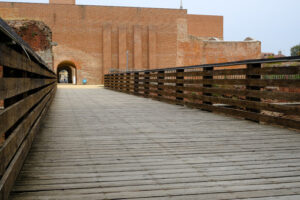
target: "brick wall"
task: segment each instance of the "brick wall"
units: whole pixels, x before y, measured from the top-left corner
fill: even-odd
[[[61,62],[70,61],[76,65],[77,73],[77,82],[81,83],[83,79],[87,79],[88,84],[98,84],[103,83],[103,75],[111,69],[116,69],[125,70],[127,61],[126,52],[128,50],[128,69],[149,69],[169,67],[203,63],[201,57],[205,56],[210,54],[210,48],[205,48],[206,52],[203,54],[202,42],[195,42],[190,38],[205,39],[211,37],[223,38],[223,17],[217,16],[187,15],[187,10],[171,9],[137,8],[121,7],[68,5],[71,1],[64,1],[65,4],[56,4],[58,0],[49,4],[13,3],[0,3],[0,17],[7,19],[30,19],[43,21],[50,27],[53,33],[53,41],[58,43],[58,46],[53,47],[54,57],[54,70]],[[232,55],[236,52],[226,53],[229,59],[237,57]],[[244,47],[242,54],[247,58],[248,49]],[[206,61],[211,61],[215,59],[207,58]],[[229,51],[235,50],[228,46]],[[222,47],[224,52],[228,50]],[[252,58],[252,52],[248,56]],[[259,46],[256,50],[260,52]]]
[[[71,4],[75,5],[75,0],[49,0],[49,3],[52,4]]]
[[[205,39],[206,39],[210,37],[215,37],[220,39],[223,40],[223,17],[221,16],[217,16],[199,15],[187,15],[188,23],[188,31],[189,35],[191,35]]]

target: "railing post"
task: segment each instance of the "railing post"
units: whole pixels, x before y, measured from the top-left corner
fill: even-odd
[[[103,78],[104,82],[104,86],[106,89],[107,85],[107,75],[104,75],[104,80]]]
[[[117,72],[115,75],[115,87],[118,92],[119,90],[119,80],[120,76]]]
[[[118,74],[115,73],[114,76],[114,87],[117,92],[118,90]]]
[[[115,89],[115,76],[113,73],[111,76],[111,87],[114,91]]]
[[[5,140],[5,133],[0,133],[0,147],[1,147]],[[4,99],[0,99],[0,109],[4,109]],[[0,78],[4,77],[3,76],[3,66],[0,66]],[[0,123],[4,123],[2,122],[0,122]]]
[[[4,70],[3,66],[0,65],[0,78],[4,77],[3,76],[3,72],[4,74],[3,70]],[[4,99],[0,99],[0,109],[4,109]]]
[[[249,90],[261,90],[262,87],[260,86],[255,86],[255,84],[253,84],[253,80],[259,80],[261,79],[261,75],[251,75],[251,74],[247,72],[246,77],[246,84],[247,82],[246,89]],[[255,63],[257,64],[248,64],[247,67],[247,71],[250,70],[257,69],[261,69],[261,64],[259,63]],[[262,100],[259,98],[246,96],[246,100],[259,102]],[[252,112],[256,113],[260,113],[261,111],[260,109],[246,108],[246,110]],[[255,120],[251,119],[247,119],[249,120],[257,122],[259,122],[259,119]],[[250,81],[252,82],[250,85]]]
[[[206,88],[211,88],[212,86],[212,84],[207,84],[206,82],[205,84],[206,80],[213,80],[213,75],[207,75],[203,76],[203,86],[204,90]],[[212,67],[206,67],[202,69],[204,70],[202,71],[207,72],[211,72],[215,69]],[[212,102],[205,100],[204,99],[203,104],[209,105],[212,105]],[[212,94],[211,93],[203,92],[203,96],[205,97],[206,96],[212,96]],[[206,110],[208,111],[209,111],[211,110]],[[203,109],[205,110],[207,109]]]
[[[164,72],[164,70],[160,70],[162,71],[158,71],[157,76],[157,96],[159,97],[164,96],[158,92],[163,91],[162,85],[163,86],[164,86],[164,82],[163,81],[165,77]]]
[[[124,73],[121,73],[120,76],[120,82],[121,86],[120,84],[120,89],[123,93],[125,85],[123,84],[125,84],[124,81],[125,76]]]
[[[122,91],[122,74],[120,73],[117,74],[118,78],[118,90],[121,91]]]
[[[109,76],[109,80],[108,78],[109,82],[108,80],[109,84],[110,85],[108,85],[110,89],[113,89],[112,84],[113,78],[112,80],[113,76],[112,74],[107,75]]]
[[[144,97],[148,97],[149,95],[149,85],[150,81],[149,83],[150,77],[150,72],[145,72],[144,75]]]
[[[118,91],[118,74],[115,73],[114,76],[114,86],[116,91]]]
[[[139,94],[139,72],[135,72],[134,75],[134,94],[137,95]]]
[[[121,77],[119,73],[117,73],[116,76],[116,88],[119,92],[120,90],[120,79]]]
[[[180,105],[184,105],[184,97],[183,99],[182,95],[184,92],[183,88],[184,86],[184,82],[183,84],[184,78],[184,74],[183,76],[184,70],[185,69],[177,69],[176,72],[176,104]]]
[[[129,93],[130,93],[130,78],[131,74],[128,72],[126,72],[126,92]]]

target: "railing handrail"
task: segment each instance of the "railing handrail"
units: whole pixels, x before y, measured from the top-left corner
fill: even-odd
[[[277,63],[294,62],[300,61],[300,56],[295,57],[287,57],[271,59],[260,59],[192,66],[129,72],[123,73],[114,73],[105,75],[105,88],[145,97],[149,97],[158,100],[170,103],[189,106],[209,111],[223,113],[250,120],[279,125],[300,130],[300,107],[296,105],[300,103],[300,63],[295,66],[283,65],[277,66]],[[261,64],[276,63],[276,65],[266,67]],[[288,104],[275,104],[278,102],[284,102]],[[231,68],[231,66],[241,66],[237,68]],[[282,78],[282,74],[289,77]],[[290,102],[298,102],[293,104]]]
[[[57,82],[55,73],[47,67],[44,61],[16,34],[4,21],[0,19],[0,110],[0,199],[3,200],[7,199],[22,166],[29,151],[34,138],[38,131],[41,121],[45,115],[54,97]]]
[[[218,63],[209,64],[195,65],[179,67],[158,68],[155,69],[130,71],[123,72],[109,73],[112,74],[117,74],[136,73],[149,72],[166,71],[184,69],[191,69],[200,68],[219,67],[237,66],[241,65],[258,64],[264,64],[280,62],[300,62],[300,56],[288,56],[290,57],[285,57],[266,59],[253,59],[237,61],[232,62]]]

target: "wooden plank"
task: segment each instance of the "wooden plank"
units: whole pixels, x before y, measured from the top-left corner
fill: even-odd
[[[212,93],[203,92],[203,104],[213,105],[212,104],[212,103],[209,99],[211,98],[206,98],[204,97],[208,97],[212,96]],[[206,75],[204,76],[203,77],[203,81],[205,82],[207,80],[212,80],[213,78],[213,76],[211,75]],[[210,68],[204,68],[203,71],[206,72],[210,73],[210,72],[214,71],[214,68],[212,67],[208,67]],[[203,88],[212,88],[212,84],[203,84]]]
[[[225,95],[247,96],[248,96],[267,99],[273,99],[289,101],[296,101],[296,102],[300,101],[300,94],[298,93],[285,92],[267,91],[260,91],[241,89],[237,89],[217,88],[204,88],[201,86],[185,86],[181,88],[181,87],[173,85],[164,85],[159,87],[163,88],[161,89],[173,90],[180,89],[185,91],[186,92],[204,92]],[[150,83],[149,87],[154,87]]]
[[[107,90],[75,89],[66,89],[61,86],[53,105],[44,123],[42,131],[37,137],[29,155],[12,192],[10,199],[80,199],[84,198],[99,199],[134,199],[144,198],[155,199],[209,199],[213,200],[263,197],[299,194],[300,174],[300,157],[299,138],[297,132],[263,125],[216,114],[162,103]],[[167,100],[176,104],[175,98]],[[144,88],[139,85],[142,95]],[[66,97],[73,96],[72,102]],[[78,106],[83,100],[85,105]],[[75,120],[79,115],[81,120]],[[161,92],[170,92],[168,89]]]
[[[286,66],[282,67],[268,67],[257,69],[218,69],[211,71],[202,71],[190,72],[186,72],[185,71],[184,76],[211,76],[230,75],[278,75],[289,75],[300,74],[300,67],[298,66]]]
[[[291,87],[293,87],[291,88],[300,87],[300,81],[299,79],[291,80],[266,80],[262,79],[258,80],[235,79],[215,79],[211,80],[195,79],[183,79],[185,80],[168,79],[160,80],[150,79],[149,83],[150,82],[155,82],[174,83],[194,84],[206,84],[211,85],[215,84],[222,85],[246,85],[246,84],[250,86],[262,86],[260,87],[269,86],[270,86]],[[144,80],[139,80],[139,82],[144,82]]]
[[[53,73],[49,71],[51,70],[42,67],[39,65],[29,60],[26,56],[19,53],[3,44],[0,44],[0,50],[1,54],[0,59],[0,65],[13,68],[15,69],[27,71],[33,73],[34,73],[48,77],[55,78],[56,78],[56,75]]]
[[[140,73],[136,72],[134,74],[134,93],[137,93],[135,94],[139,93],[139,86],[138,88],[139,80],[139,74]]]
[[[150,73],[149,72],[145,72],[144,76],[145,82],[144,83],[146,84],[142,85],[142,84],[140,85],[145,88],[144,89],[143,92],[144,90],[144,95],[146,98],[149,94],[149,90],[150,88],[148,80],[150,79]]]
[[[0,110],[3,109],[4,109],[4,98],[1,98],[1,94],[0,97]],[[4,70],[3,66],[0,65],[0,79],[3,78],[3,70]],[[1,139],[0,140],[0,146],[1,144]],[[1,83],[0,86],[1,88]],[[1,135],[0,137],[1,138]]]
[[[0,147],[4,144],[5,140],[5,133],[1,133],[0,136]]]
[[[210,110],[215,112],[227,114],[238,117],[245,118],[255,121],[260,120],[258,121],[265,122],[270,124],[274,124],[292,128],[299,129],[300,129],[300,125],[299,121],[277,117],[269,116],[257,113],[228,108],[224,107],[215,106],[211,106],[203,104],[198,104],[187,102],[185,102],[186,105],[192,107],[206,110]]]
[[[4,99],[9,98],[28,91],[56,82],[56,79],[40,79],[22,78],[0,78],[0,99]]]
[[[53,96],[55,92],[55,90],[51,90],[53,91],[49,93],[44,100],[44,101],[48,102],[46,109],[44,109],[42,114],[35,123],[30,132],[18,150],[16,154],[10,164],[5,173],[2,177],[0,183],[0,196],[2,200],[8,199],[9,194],[20,171],[22,167],[26,157],[29,151],[34,138],[39,128],[40,123],[43,116],[46,112],[49,105],[50,105],[51,99],[49,102],[49,99],[53,98]]]
[[[259,102],[248,100],[243,100],[227,98],[210,96],[195,95],[187,94],[186,93],[185,98],[192,99],[196,99],[205,101],[209,102],[225,104],[242,108],[250,108],[256,110],[266,110],[283,113],[289,115],[300,115],[300,107],[296,106],[290,106],[282,105],[267,103]]]
[[[185,92],[182,90],[178,88],[185,86],[184,85],[184,83],[180,83],[176,82],[176,88],[177,86],[176,93],[176,99],[177,101],[181,101],[185,100],[180,96]],[[184,75],[183,77],[184,69],[179,69],[177,70],[176,71],[176,80],[184,80]],[[180,105],[183,103],[179,103]]]
[[[257,120],[271,124],[275,124],[287,127],[298,129],[300,129],[300,125],[299,121],[278,117],[275,117],[262,114],[259,114],[252,112],[235,109],[234,109],[206,104],[200,104],[188,102],[185,101],[183,104],[194,108],[198,108],[203,110],[207,110],[219,113],[229,114],[230,115],[249,119],[255,121]],[[156,98],[155,96],[151,96],[152,98],[169,103],[176,104],[180,104],[180,101],[178,101],[164,97],[162,97]],[[202,101],[202,98],[211,98],[210,100],[214,99],[215,101],[214,97],[206,97],[202,96],[201,99]],[[162,93],[170,96],[175,93]],[[190,97],[187,95],[183,95],[183,97]]]
[[[156,92],[157,96],[161,96],[161,95],[160,91],[163,90],[159,87],[161,86],[165,85],[164,84],[162,80],[164,80],[165,76],[164,74],[164,70],[160,70],[162,71],[158,71],[156,75],[157,75],[157,80],[159,80],[158,85],[157,83],[157,87],[156,90],[157,88]]]
[[[262,104],[256,104],[259,105],[261,106],[255,106],[255,109],[253,105],[255,102],[259,102],[262,100],[259,98],[248,96],[246,96],[246,98],[248,101],[245,106],[247,110],[253,112],[260,113],[261,111],[260,107],[264,107],[263,106]],[[246,75],[247,82],[254,80],[254,81],[259,80],[261,80],[261,75],[248,75],[250,74],[249,71],[252,70],[261,70],[261,65],[260,63],[258,64],[251,64],[247,65],[247,77]],[[261,86],[251,85],[246,84],[246,89],[249,90],[254,90],[259,91],[263,88]],[[265,107],[268,107],[269,104],[266,104]],[[249,104],[252,104],[250,107]],[[253,101],[253,103],[250,102]],[[273,109],[273,107],[270,108]]]
[[[240,69],[216,69],[211,71],[188,71],[181,74],[179,75],[183,76],[188,77],[194,76],[193,77],[209,76],[232,75],[247,75],[245,74],[252,75],[295,75],[300,74],[300,67],[298,66],[284,66],[282,67],[267,67],[259,69],[254,69],[248,70],[244,68]],[[171,72],[165,69],[165,77],[175,77],[179,73]],[[141,73],[140,77],[144,77],[146,75],[142,74]],[[155,74],[151,74],[150,77],[155,77]],[[199,70],[203,69],[199,68]]]
[[[45,94],[46,94],[51,90],[54,85],[51,85],[33,94],[28,96],[24,99],[21,100],[9,107],[4,109],[0,114],[0,121],[4,123],[0,123],[0,134],[4,133],[9,129],[31,108],[39,101],[43,98]]]
[[[40,114],[42,110],[47,102],[46,100],[43,100],[18,126],[8,138],[0,149],[0,161],[1,159],[0,168],[0,177],[3,175],[7,166],[13,157],[23,140],[27,135],[34,122],[35,122],[37,118]],[[51,88],[52,88],[53,91],[53,85]]]

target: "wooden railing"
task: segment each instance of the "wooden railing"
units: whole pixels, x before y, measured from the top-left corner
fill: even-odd
[[[7,199],[28,152],[39,127],[41,120],[46,112],[54,96],[56,89],[56,76],[34,52],[0,19],[0,199]]]
[[[105,75],[105,88],[127,93],[155,99],[175,104],[186,105],[192,107],[215,112],[227,114],[258,122],[262,122],[279,125],[296,129],[300,129],[300,66],[298,62],[300,57],[287,57],[269,60],[252,60],[236,62],[205,65],[184,67],[131,72],[123,73],[114,73]],[[281,63],[281,66],[276,66],[269,63]],[[287,65],[282,65],[287,61]]]

